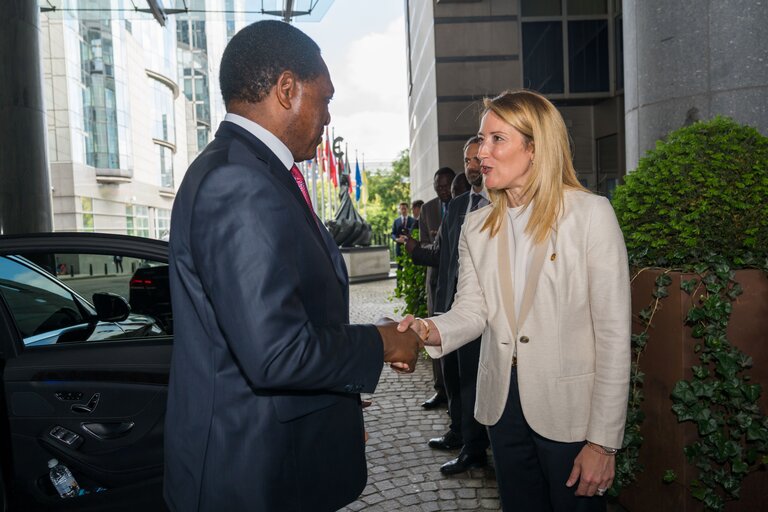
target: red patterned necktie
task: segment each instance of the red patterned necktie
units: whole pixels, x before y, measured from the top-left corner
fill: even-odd
[[[291,174],[300,190],[310,210],[313,211],[313,207],[308,192],[307,186],[303,176],[296,165],[294,164],[291,169]]]

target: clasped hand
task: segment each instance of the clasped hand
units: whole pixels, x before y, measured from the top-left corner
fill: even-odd
[[[415,369],[420,350],[423,348],[423,343],[417,333],[411,330],[403,329],[402,331],[398,330],[398,323],[389,318],[381,318],[375,324],[381,336],[384,350],[384,362],[389,363],[391,368],[400,373],[412,373]]]

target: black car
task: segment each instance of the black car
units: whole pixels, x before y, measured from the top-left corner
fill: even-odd
[[[25,236],[0,236],[0,370],[2,391],[0,409],[0,511],[6,502],[8,510],[165,510],[162,493],[164,419],[172,344],[170,303],[167,287],[167,242],[134,237],[88,233],[51,233]],[[73,498],[59,498],[50,481],[47,461],[55,457],[72,471],[84,494]],[[132,297],[131,280],[143,269],[166,269],[162,288],[135,300],[133,311],[125,297]],[[153,305],[152,297],[163,297],[163,304]]]
[[[168,334],[172,334],[173,329],[169,282],[169,268],[167,264],[151,264],[146,262],[137,268],[130,281],[129,303],[133,312],[147,315],[155,320]]]

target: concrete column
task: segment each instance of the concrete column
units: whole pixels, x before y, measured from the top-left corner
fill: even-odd
[[[640,157],[671,131],[694,121],[709,119],[719,114],[733,118],[738,122],[754,126],[764,134],[768,134],[768,42],[764,30],[768,23],[768,4],[751,0],[623,0],[626,146],[627,171],[635,169]]]
[[[52,231],[51,193],[47,153],[45,109],[43,103],[40,42],[41,36],[38,2],[27,0],[9,0],[4,2],[0,22],[0,234]]]

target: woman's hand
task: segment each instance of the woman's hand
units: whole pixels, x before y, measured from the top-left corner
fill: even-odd
[[[612,485],[615,474],[615,456],[602,454],[591,448],[586,443],[574,461],[573,468],[566,484],[567,487],[573,487],[578,480],[579,484],[575,494],[578,496],[602,496]]]
[[[440,346],[440,336],[439,332],[431,320],[418,318],[409,314],[400,321],[397,328],[399,332],[404,332],[409,329],[413,330],[419,337],[423,341],[424,345],[431,346]]]

